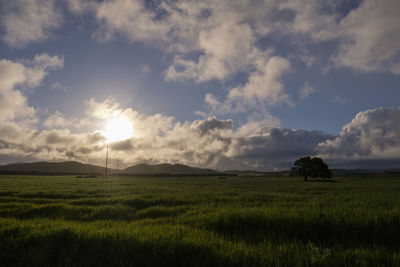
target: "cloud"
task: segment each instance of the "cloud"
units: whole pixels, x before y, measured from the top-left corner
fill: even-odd
[[[36,120],[34,108],[28,105],[27,98],[24,94],[23,90],[27,88],[34,88],[40,85],[41,82],[48,73],[49,71],[63,66],[63,58],[58,56],[51,56],[47,54],[43,54],[39,55],[36,55],[33,60],[24,60],[20,62],[17,62],[6,59],[0,59],[0,122],[5,121],[12,121],[27,122]]]
[[[55,91],[61,92],[65,92],[69,89],[67,87],[58,82],[56,82],[51,85],[51,89],[53,89]]]
[[[300,98],[303,99],[307,98],[308,96],[312,94],[316,91],[314,87],[313,87],[307,82],[305,82],[303,86],[300,90]]]
[[[313,42],[317,42],[331,40],[337,37],[338,35],[337,21],[339,20],[339,15],[335,8],[340,5],[343,1],[330,1],[308,0],[290,0],[288,1],[281,1],[278,8],[281,10],[289,10],[293,12],[293,18],[279,25],[279,28],[289,34],[293,35],[306,34],[310,36]]]
[[[131,108],[121,108],[115,100],[108,98],[102,102],[92,99],[86,103],[91,110],[84,119],[91,122],[92,131],[79,132],[67,126],[75,120],[66,118],[60,113],[46,119],[44,124],[54,128],[40,131],[9,120],[0,125],[0,157],[5,156],[45,160],[54,158],[60,160],[72,159],[82,161],[90,160],[94,163],[102,164],[107,141],[99,128],[99,122],[106,120],[105,114],[112,115],[116,113],[126,118],[132,123],[135,135],[131,138],[109,144],[111,158],[120,160],[124,166],[139,162],[159,163],[166,162],[221,169],[255,169],[267,170],[289,168],[295,159],[309,155],[321,156],[334,166],[365,167],[367,163],[375,164],[377,160],[388,160],[398,163],[400,152],[400,108],[387,109],[383,108],[360,112],[350,123],[344,126],[340,134],[336,136],[317,131],[296,130],[279,127],[279,122],[272,116],[266,117],[261,113],[250,115],[246,123],[235,129],[233,120],[219,120],[215,116],[191,122],[178,122],[174,117],[161,114],[145,115]]]
[[[344,126],[339,136],[332,140],[328,140],[318,145],[318,152],[325,157],[330,159],[351,160],[386,159],[399,159],[400,151],[400,108],[386,109],[388,108],[381,108],[377,109],[371,109],[358,113],[351,122]]]
[[[46,39],[50,36],[52,30],[59,27],[61,25],[63,18],[62,14],[58,8],[56,8],[56,4],[54,0],[19,0],[15,1],[7,1],[7,3],[3,2],[3,6],[1,14],[1,23],[4,29],[4,34],[1,39],[10,46],[19,48],[23,47],[32,42],[40,41]]]
[[[341,104],[345,104],[347,101],[345,98],[338,96],[337,95],[334,99],[334,101]]]
[[[138,162],[158,163],[163,162],[180,163],[197,166],[223,169],[234,168],[249,168],[266,169],[287,167],[297,156],[310,154],[317,144],[333,137],[319,132],[305,131],[300,131],[270,127],[275,122],[269,118],[258,120],[257,114],[249,117],[248,122],[235,130],[232,120],[219,120],[215,116],[200,120],[180,122],[173,117],[161,114],[147,115],[142,114],[130,108],[121,108],[113,99],[107,99],[102,102],[92,99],[85,104],[92,110],[83,120],[97,123],[91,123],[92,130],[77,132],[76,128],[70,127],[72,123],[80,123],[71,118],[66,118],[59,112],[52,115],[44,121],[44,125],[52,129],[38,130],[33,127],[24,127],[13,121],[2,124],[0,128],[0,158],[5,157],[38,160],[71,160],[86,161],[90,159],[92,163],[103,164],[106,144],[110,146],[110,158],[117,159],[125,166]],[[129,119],[133,126],[135,134],[129,139],[107,144],[104,136],[101,131],[99,122],[106,120],[105,114],[114,114],[115,112]]]
[[[167,80],[194,80],[198,82],[208,81],[214,79],[222,80],[240,71],[244,71],[261,56],[262,52],[256,48],[253,33],[249,25],[245,24],[240,24],[234,21],[227,21],[219,25],[215,25],[215,28],[200,31],[198,39],[198,48],[202,53],[197,61],[186,59],[181,56],[176,56],[172,64],[167,70],[165,75]]]
[[[47,54],[35,55],[33,60],[25,59],[27,60],[13,61],[5,59],[0,59],[0,153],[2,155],[7,155],[11,157],[33,158],[26,152],[37,149],[30,146],[32,137],[36,134],[35,126],[38,121],[35,108],[29,105],[24,90],[28,89],[32,90],[40,85],[42,81],[50,71],[59,68],[63,66],[63,58],[59,56],[51,56]]]
[[[226,95],[217,97],[213,92],[205,95],[205,110],[201,110],[198,114],[229,114],[233,113],[262,112],[267,113],[272,106],[283,104],[293,105],[283,82],[283,76],[296,68],[296,62],[289,62],[291,58],[300,59],[308,68],[319,64],[320,59],[304,47],[317,45],[333,44],[328,69],[332,66],[345,67],[366,71],[387,71],[400,74],[399,52],[400,48],[400,40],[397,33],[399,4],[397,0],[387,0],[379,1],[365,0],[359,4],[346,1],[293,0],[279,1],[256,1],[252,0],[238,1],[195,1],[189,0],[148,2],[140,0],[113,0],[100,2],[90,1],[69,0],[69,9],[76,13],[90,12],[94,15],[99,25],[93,37],[103,41],[122,36],[132,42],[143,42],[158,48],[166,54],[169,66],[162,72],[166,81],[192,81],[199,83],[211,81],[230,82],[238,75],[245,77],[243,84],[229,87]],[[270,40],[282,41],[293,51],[288,55],[277,55],[276,43]],[[317,90],[306,82],[298,95],[303,99]]]
[[[337,66],[343,66],[365,71],[390,71],[394,73],[399,73],[398,67],[400,63],[399,57],[400,53],[400,38],[399,33],[400,18],[398,14],[400,13],[400,2],[396,0],[384,0],[380,1],[364,0],[357,9],[354,10],[340,22],[341,38],[341,42],[337,52],[333,59]]]
[[[214,117],[210,117],[205,120],[197,120],[192,123],[191,127],[195,129],[198,129],[201,133],[202,134],[207,134],[214,131],[225,130],[231,130],[233,127],[233,121],[231,120],[219,120]]]
[[[105,40],[110,39],[115,32],[121,32],[132,41],[154,41],[163,40],[166,38],[169,28],[166,24],[161,21],[156,20],[156,13],[146,8],[144,2],[140,1],[118,0],[112,1],[105,1],[98,5],[96,11],[96,18],[103,26],[95,33],[95,37]]]
[[[273,50],[259,45],[259,41],[273,30],[273,24],[271,20],[275,15],[278,1],[234,1],[200,2],[191,0],[175,1],[160,1],[156,3],[150,3],[138,0],[133,1],[121,0],[106,1],[91,5],[95,8],[85,8],[89,1],[70,0],[70,8],[74,10],[93,12],[100,26],[94,34],[95,38],[102,40],[108,40],[116,36],[123,36],[132,42],[145,42],[161,49],[166,53],[171,55],[172,62],[163,73],[166,81],[194,81],[198,83],[214,80],[224,81],[233,77],[239,73],[245,73],[248,77],[248,82],[240,88],[232,88],[225,107],[226,111],[236,109],[228,106],[237,104],[239,109],[243,109],[257,101],[265,101],[270,102],[287,101],[287,96],[283,92],[282,87],[277,82],[279,74],[274,76],[272,64],[284,73],[283,68],[288,70],[290,63],[282,57],[273,57]],[[264,86],[263,82],[270,83]]]
[[[115,116],[120,113],[121,113],[122,109],[119,109],[119,105],[115,100],[113,97],[108,97],[105,101],[101,102],[98,102],[95,98],[91,98],[90,100],[86,102],[87,109],[86,110],[86,114],[93,117],[101,119],[106,119]]]
[[[94,11],[96,8],[98,3],[96,1],[88,0],[67,0],[67,6],[70,12],[74,13],[75,14],[81,14],[85,12],[92,11]]]
[[[80,119],[72,117],[68,118],[64,116],[61,112],[57,111],[56,110],[53,114],[46,118],[43,122],[43,126],[44,126],[49,129],[67,129],[82,130],[92,125],[88,120],[84,119]]]
[[[288,168],[292,165],[294,160],[302,156],[310,155],[314,155],[314,150],[319,143],[328,139],[333,138],[333,136],[317,131],[294,130],[270,127],[263,127],[258,129],[249,135],[233,139],[232,145],[230,147],[227,156],[243,162],[247,162],[251,167],[261,169]]]
[[[357,70],[370,72],[375,71],[391,72],[396,74],[400,73],[399,68],[400,38],[398,34],[400,19],[398,15],[400,11],[400,2],[396,0],[383,0],[381,1],[369,0],[360,1],[360,5],[343,1],[292,0],[294,1],[282,1],[279,5],[280,9],[287,10],[291,10],[294,14],[294,18],[292,22],[280,24],[280,28],[291,36],[297,41],[304,42],[304,39],[298,38],[301,34],[310,36],[312,42],[317,43],[334,40],[338,40],[339,44],[332,57],[332,61],[336,67],[348,67]],[[343,7],[350,10],[347,14],[342,14]]]
[[[278,104],[284,102],[291,104],[289,97],[284,91],[285,88],[281,81],[281,76],[290,70],[290,62],[283,58],[274,56],[267,61],[259,64],[257,70],[251,73],[247,83],[243,86],[238,86],[230,89],[224,101],[220,102],[216,97],[211,94],[206,94],[205,101],[213,113],[220,113],[245,112],[251,109],[263,110],[265,107]]]

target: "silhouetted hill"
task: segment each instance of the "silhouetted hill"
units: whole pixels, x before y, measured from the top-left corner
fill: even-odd
[[[44,174],[98,174],[102,175],[105,171],[104,167],[86,164],[81,163],[73,161],[69,161],[65,162],[45,162],[23,163],[18,163],[8,164],[0,167],[0,173],[7,174]],[[114,170],[110,170],[111,172]]]
[[[180,164],[170,164],[166,163],[162,164],[151,165],[143,163],[129,167],[121,171],[120,173],[125,174],[142,174],[151,175],[159,174],[182,175],[217,175],[221,173],[217,171],[210,169],[197,168],[184,165]]]

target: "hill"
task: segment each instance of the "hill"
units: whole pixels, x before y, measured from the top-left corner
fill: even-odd
[[[119,172],[121,174],[129,174],[152,175],[158,175],[162,174],[175,175],[217,175],[222,174],[215,170],[209,169],[197,168],[188,166],[181,164],[167,164],[169,163],[151,165],[143,163],[145,164],[140,164],[129,167]]]
[[[16,163],[0,166],[0,174],[35,174],[50,175],[73,174],[97,174],[101,175],[105,173],[105,168],[100,166],[85,164],[74,161],[69,161],[65,162],[44,162],[22,163]]]
[[[75,161],[69,161],[65,162],[44,162],[22,163],[14,163],[0,166],[0,174],[34,174],[46,175],[89,174],[94,174],[103,175],[105,171],[104,167],[93,165],[80,163]],[[122,170],[110,169],[109,167],[109,173],[119,175],[147,175],[145,176],[160,175],[164,176],[175,175],[217,175],[222,174],[215,170],[191,167],[181,164],[171,164],[165,163],[156,165],[142,164],[134,165]]]

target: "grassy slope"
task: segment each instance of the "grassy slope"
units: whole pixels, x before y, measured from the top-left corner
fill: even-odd
[[[194,178],[142,178],[78,179],[70,177],[12,177],[2,176],[0,180],[0,262],[6,266],[14,265],[51,266],[57,265],[98,266],[258,266],[273,265],[277,266],[336,265],[360,266],[377,265],[400,265],[400,178],[337,178],[338,183],[318,182],[304,183],[295,178],[231,177],[225,180],[219,180],[214,177]]]

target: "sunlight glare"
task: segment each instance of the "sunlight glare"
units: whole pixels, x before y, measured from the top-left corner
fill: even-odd
[[[118,115],[120,116],[109,118],[107,121],[105,129],[104,134],[108,142],[114,142],[128,139],[134,135],[132,124],[125,116]]]

